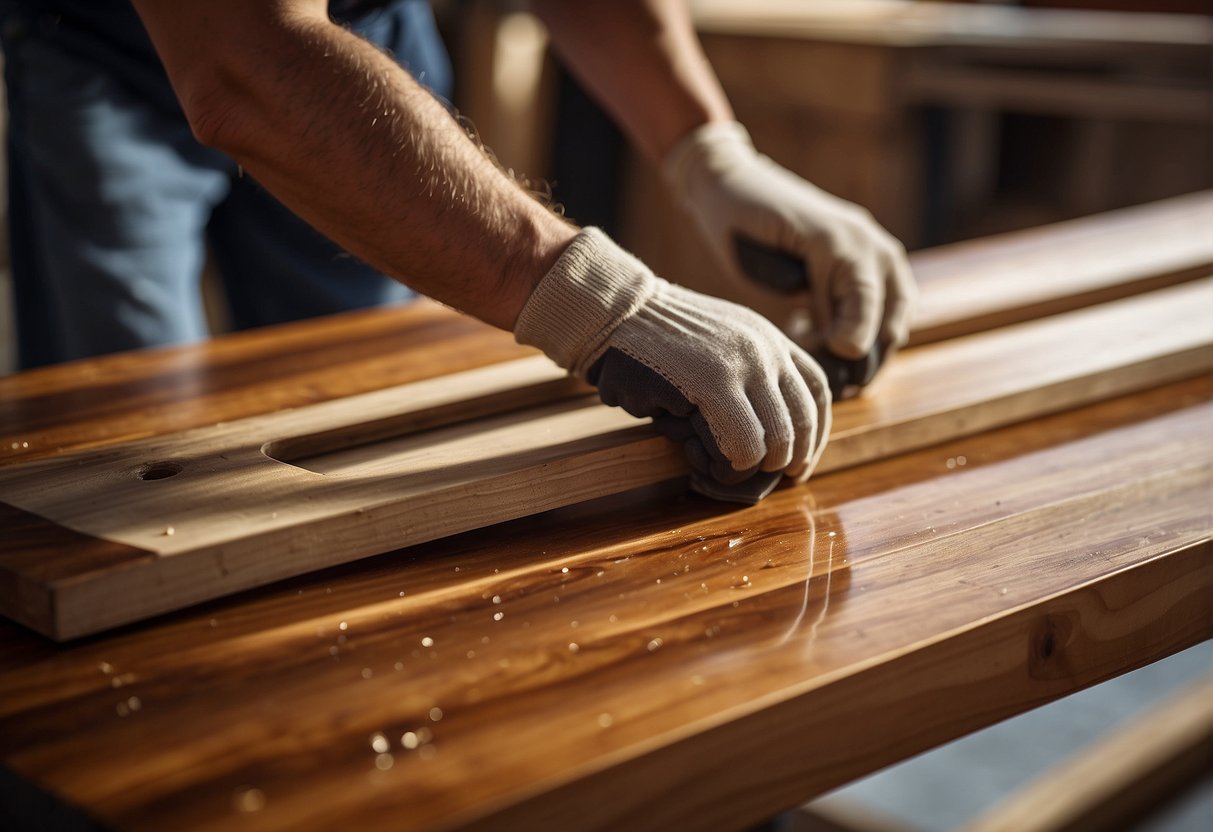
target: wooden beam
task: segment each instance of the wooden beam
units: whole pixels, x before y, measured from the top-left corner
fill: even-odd
[[[117,829],[368,827],[388,819],[398,829],[736,829],[856,776],[1187,646],[1213,633],[1209,595],[1213,586],[1205,507],[1213,473],[1208,382],[1195,381],[826,476],[804,488],[783,489],[756,507],[724,513],[702,501],[634,495],[439,542],[351,570],[284,584],[138,628],[62,648],[9,629],[0,652],[0,758],[8,768]],[[968,466],[944,469],[959,453],[971,456]]]
[[[1085,54],[1094,48],[1121,55],[1139,50],[1164,52],[1187,48],[1194,51],[1213,43],[1213,23],[1199,15],[1122,13],[1102,11],[1026,8],[954,4],[949,2],[890,2],[886,0],[848,0],[807,4],[796,0],[755,0],[742,4],[726,0],[699,0],[694,7],[695,24],[701,32],[776,38],[810,42],[845,42],[894,47],[1008,47],[1037,54],[1044,49],[1055,54]]]
[[[543,790],[516,805],[490,812],[466,827],[486,830],[539,828],[648,830],[742,828],[800,800],[1054,698],[1048,691],[1102,681],[1101,670],[1124,658],[1131,632],[1179,626],[1179,614],[1191,615],[1189,637],[1203,638],[1212,632],[1206,593],[1213,589],[1208,563],[1213,547],[1206,541],[1177,552],[1148,579],[1145,568],[1105,574],[1100,580],[968,626],[891,653],[825,684],[820,676],[744,703],[692,731],[675,731],[639,744],[646,752],[628,767],[575,769],[546,783]],[[1082,500],[975,533],[971,528],[948,544],[905,548],[887,563],[889,572],[864,574],[868,592],[883,578],[919,608],[907,618],[886,607],[884,623],[871,622],[873,629],[905,627],[940,614],[949,602],[941,586],[971,581],[992,589],[991,581],[959,566],[984,548],[996,559],[1045,554],[1048,540],[1064,540],[1065,552],[1108,552],[1102,545],[1069,537],[1092,519],[1076,513],[1097,504],[1131,515],[1154,500],[1142,492],[1116,497],[1110,492],[1089,502]],[[808,654],[827,650],[813,635],[811,622],[829,611],[811,598],[800,645]],[[738,684],[736,674],[710,674],[708,686]],[[915,566],[926,566],[932,577],[919,583]],[[1056,569],[1055,562],[1032,559],[1042,570]],[[606,793],[613,799],[594,801],[595,811],[587,815],[585,806]],[[858,629],[864,639],[875,637],[871,628]],[[782,637],[775,632],[766,646],[769,650]],[[505,743],[507,736],[490,731],[492,739]],[[844,719],[844,714],[863,714],[862,719]]]
[[[912,263],[921,291],[910,344],[923,344],[1067,311],[1203,277],[1213,271],[1213,191],[1200,193],[1028,230],[942,246],[912,254]]]
[[[0,601],[6,614],[55,638],[70,638],[318,568],[676,477],[686,471],[679,451],[642,422],[574,393],[578,386],[540,358],[199,430],[0,469],[0,500],[18,512],[10,522],[37,530],[36,516],[75,534],[114,544],[99,561],[90,548],[47,556],[46,548],[10,540],[0,552]],[[908,351],[891,365],[870,396],[836,406],[833,438],[819,469],[821,473],[1213,370],[1213,335],[1206,322],[1213,279],[1060,316]],[[560,401],[528,408],[518,405],[561,397]],[[483,418],[508,402],[508,412]]]
[[[1213,676],[1207,676],[1119,726],[1059,765],[1044,771],[1040,777],[965,825],[962,832],[1100,832],[1124,829],[1193,783],[1213,773]]]

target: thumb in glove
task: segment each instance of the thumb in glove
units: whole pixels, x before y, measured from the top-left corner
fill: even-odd
[[[892,349],[905,343],[916,291],[902,245],[882,229],[863,208],[829,195],[755,151],[745,128],[736,122],[711,122],[691,132],[668,153],[662,164],[665,178],[707,237],[711,248],[738,292],[803,345],[815,350],[824,346],[842,358],[858,359],[870,354],[876,344]],[[759,286],[740,260],[738,246],[755,245],[794,256],[805,263],[808,286]]]

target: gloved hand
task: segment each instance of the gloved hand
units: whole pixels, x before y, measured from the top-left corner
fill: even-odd
[[[672,189],[700,225],[734,286],[747,286],[741,295],[803,346],[815,352],[823,346],[844,359],[864,358],[878,341],[890,350],[906,343],[911,309],[917,295],[903,247],[860,207],[822,191],[755,151],[745,127],[735,122],[714,122],[701,126],[679,142],[663,159],[663,172]],[[736,246],[739,237],[805,259],[811,289],[797,298],[761,290],[756,303],[753,279],[739,265]]]
[[[600,229],[590,228],[581,231],[529,297],[515,324],[516,340],[540,348],[559,365],[594,384],[606,405],[620,406],[636,417],[652,417],[659,431],[682,444],[693,470],[692,487],[710,496],[752,503],[770,491],[783,472],[800,479],[808,477],[824,449],[830,424],[830,394],[818,365],[762,316],[746,308],[684,289],[655,276],[643,263],[616,245]]]

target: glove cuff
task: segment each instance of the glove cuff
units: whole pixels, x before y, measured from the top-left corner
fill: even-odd
[[[533,291],[520,313],[513,332],[518,343],[538,347],[560,366],[582,377],[602,350],[608,338],[618,325],[632,315],[657,291],[659,279],[639,260],[618,246],[601,229],[590,227],[581,231]]]
[[[695,199],[694,191],[698,183],[705,180],[704,174],[714,172],[718,173],[732,167],[737,163],[754,157],[756,153],[749,133],[741,123],[734,121],[707,122],[693,130],[677,142],[662,160],[661,167],[664,178],[675,194],[682,200],[691,201]]]

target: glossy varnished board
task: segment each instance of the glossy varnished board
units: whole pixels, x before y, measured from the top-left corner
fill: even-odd
[[[0,622],[0,759],[10,773],[117,829],[439,829],[713,829],[742,827],[838,783],[1206,638],[1213,632],[1208,507],[1213,447],[1206,441],[1213,393],[1208,379],[1196,379],[823,476],[743,510],[657,489],[620,495],[313,575],[64,648]]]
[[[56,638],[74,637],[310,570],[675,477],[684,472],[679,452],[644,424],[587,397],[545,359],[534,358],[281,413],[0,469],[0,497],[27,525],[40,516],[69,531],[120,546],[98,561],[93,549],[17,552],[0,562],[4,612]],[[1213,286],[1206,280],[1039,321],[910,350],[893,362],[865,399],[838,405],[833,439],[818,470],[827,471],[1213,369],[1213,336],[1204,311],[1213,300]]]
[[[806,487],[782,489],[756,508],[736,509],[661,488],[643,489],[306,576],[70,645],[58,645],[0,619],[0,757],[4,778],[53,797],[21,800],[43,822],[48,805],[65,806],[119,829],[200,828],[723,828],[754,822],[838,783],[1094,682],[1144,664],[1210,635],[1207,473],[1209,379],[1199,378],[814,478]],[[23,460],[164,434],[410,382],[529,354],[501,337],[425,304],[231,337],[203,347],[109,358],[0,379],[0,452]],[[71,535],[44,524],[17,526],[5,520],[12,537],[61,547]],[[90,551],[99,561],[121,555],[103,542]]]

